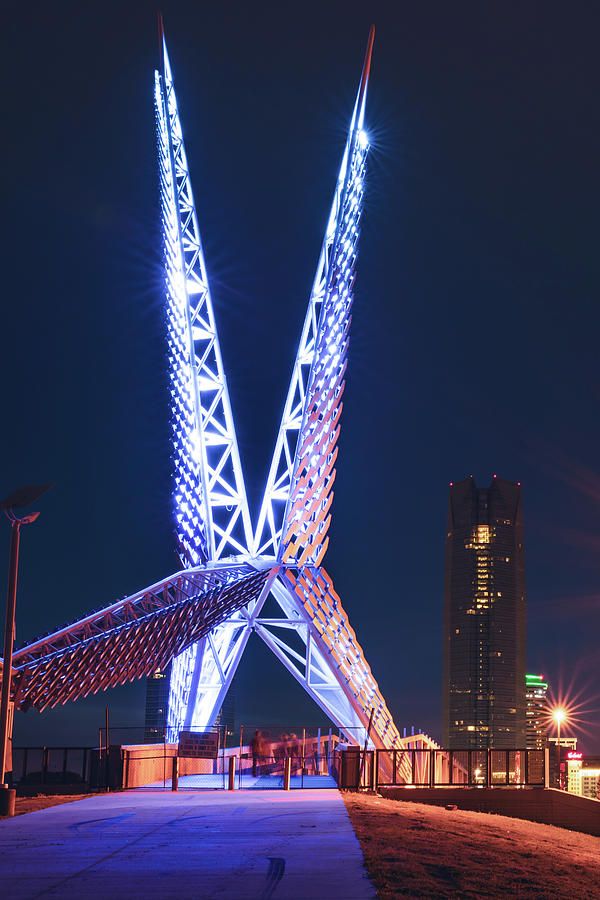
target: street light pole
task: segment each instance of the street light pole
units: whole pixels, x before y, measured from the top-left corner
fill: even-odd
[[[567,712],[564,708],[559,707],[552,710],[552,717],[556,725],[557,731],[557,777],[559,790],[562,789],[561,769],[560,736],[561,723],[568,720]]]
[[[33,512],[20,517],[14,513],[14,509],[27,506],[37,500],[52,484],[21,487],[0,502],[0,506],[11,523],[11,533],[7,598],[0,707],[0,813],[10,815],[14,814],[14,803],[15,791],[9,788],[5,782],[8,745],[12,735],[12,723],[10,719],[10,707],[12,672],[12,665],[15,623],[17,581],[20,535],[20,526],[34,522],[39,516],[39,512]]]
[[[558,785],[559,789],[562,789],[561,778],[561,771],[560,767],[561,763],[560,742],[560,725],[561,719],[560,715],[557,719],[557,757],[558,761],[557,763],[558,781]]]
[[[4,643],[2,685],[0,709],[0,786],[4,786],[9,729],[9,708],[15,620],[17,578],[21,520],[15,517],[11,521],[11,531],[8,588]]]

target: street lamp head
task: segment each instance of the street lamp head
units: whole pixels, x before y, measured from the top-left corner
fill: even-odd
[[[25,507],[31,504],[54,485],[54,483],[44,483],[46,484],[29,485],[18,488],[0,502],[0,509],[8,509]]]
[[[45,483],[47,484],[30,485],[24,486],[17,489],[0,502],[0,509],[9,510],[15,508],[20,508],[28,506],[54,485],[54,483]]]
[[[26,515],[19,518],[20,524],[29,524],[35,521],[39,517],[40,513],[38,512],[32,512]]]
[[[556,724],[559,725],[563,723],[567,717],[566,709],[558,707],[552,711],[552,716]]]

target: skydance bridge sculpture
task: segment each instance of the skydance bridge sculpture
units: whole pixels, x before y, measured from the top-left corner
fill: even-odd
[[[369,140],[363,125],[374,32],[371,28],[364,65],[317,268],[256,528],[252,528],[228,391],[221,355],[168,52],[162,35],[162,69],[154,75],[164,247],[174,479],[175,530],[182,570],[161,582],[15,652],[12,689],[16,708],[48,708],[146,675],[172,661],[168,715],[168,731],[211,726],[224,699],[251,633],[255,631],[305,690],[351,741],[363,743],[370,723],[369,741],[377,748],[402,747],[401,739],[331,580],[322,563],[327,547],[337,458],[359,229]],[[262,614],[269,595],[276,614]]]

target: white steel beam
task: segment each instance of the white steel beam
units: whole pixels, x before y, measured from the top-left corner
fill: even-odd
[[[331,489],[335,476],[335,457],[346,361],[347,341],[364,181],[366,159],[369,143],[363,126],[373,37],[372,28],[359,88],[301,336],[254,537],[254,554],[271,553],[291,565],[319,564],[325,552]]]
[[[175,92],[165,38],[162,42],[163,59],[162,72],[155,72],[155,95],[163,223],[169,354],[172,406],[173,455],[175,466],[175,489],[174,493],[177,541],[182,560],[189,565],[218,560],[233,555],[247,555],[253,537],[228,390],[221,355]]]

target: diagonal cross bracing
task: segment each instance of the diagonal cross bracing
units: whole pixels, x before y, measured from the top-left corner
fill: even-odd
[[[300,604],[310,628],[314,646],[312,654],[307,653],[306,666],[310,686],[319,693],[338,685],[347,697],[351,705],[356,706],[359,720],[368,711],[373,711],[371,739],[382,747],[399,746],[400,737],[352,627],[330,578],[323,568],[306,567],[298,572],[286,567],[280,581],[293,598],[295,604]],[[318,678],[310,682],[311,666],[331,674],[323,686]]]
[[[258,571],[248,564],[182,571],[145,590],[118,602],[17,651],[12,659],[15,708],[26,709],[32,706],[42,710],[146,676],[170,663],[174,656],[202,638],[234,611],[259,597],[269,577],[269,570]]]
[[[175,491],[176,538],[183,565],[196,565],[238,554],[246,554],[251,538],[251,526],[232,413],[214,317],[213,309],[168,53],[163,39],[163,72],[155,72],[155,102],[163,227],[173,454],[175,469]]]
[[[371,42],[338,179],[296,358],[258,520],[254,543],[254,554],[269,553],[282,555],[284,562],[316,565],[324,555],[328,521],[323,513],[335,476],[335,468],[330,465],[337,440],[336,427],[341,408],[353,286],[368,143],[363,127]],[[313,503],[310,514],[304,500],[309,494]]]
[[[364,118],[373,35],[371,31],[363,71],[299,345],[253,542],[246,547],[247,556],[256,560],[277,560],[282,568],[268,586],[280,613],[274,618],[260,617],[267,592],[220,624],[206,639],[191,647],[174,661],[171,676],[168,724],[173,731],[183,727],[207,727],[215,718],[251,633],[255,631],[327,714],[354,740],[363,740],[372,713],[372,741],[378,746],[396,746],[400,738],[329,577],[319,567],[326,551],[337,459],[356,259],[368,147]],[[165,70],[164,83],[172,86],[171,74]],[[304,644],[304,655],[297,651],[298,639]]]
[[[320,565],[326,550],[336,470],[355,269],[368,146],[364,118],[373,36],[372,28],[357,97],[256,529],[252,531],[170,66],[163,36],[163,70],[154,77],[162,213],[171,410],[176,540],[184,571],[18,651],[14,658],[14,697],[17,708],[45,708],[149,674],[172,661],[167,726],[172,739],[184,727],[208,728],[215,719],[251,634],[255,632],[350,741],[382,748],[404,745],[329,576]],[[263,613],[268,595],[276,612]]]

